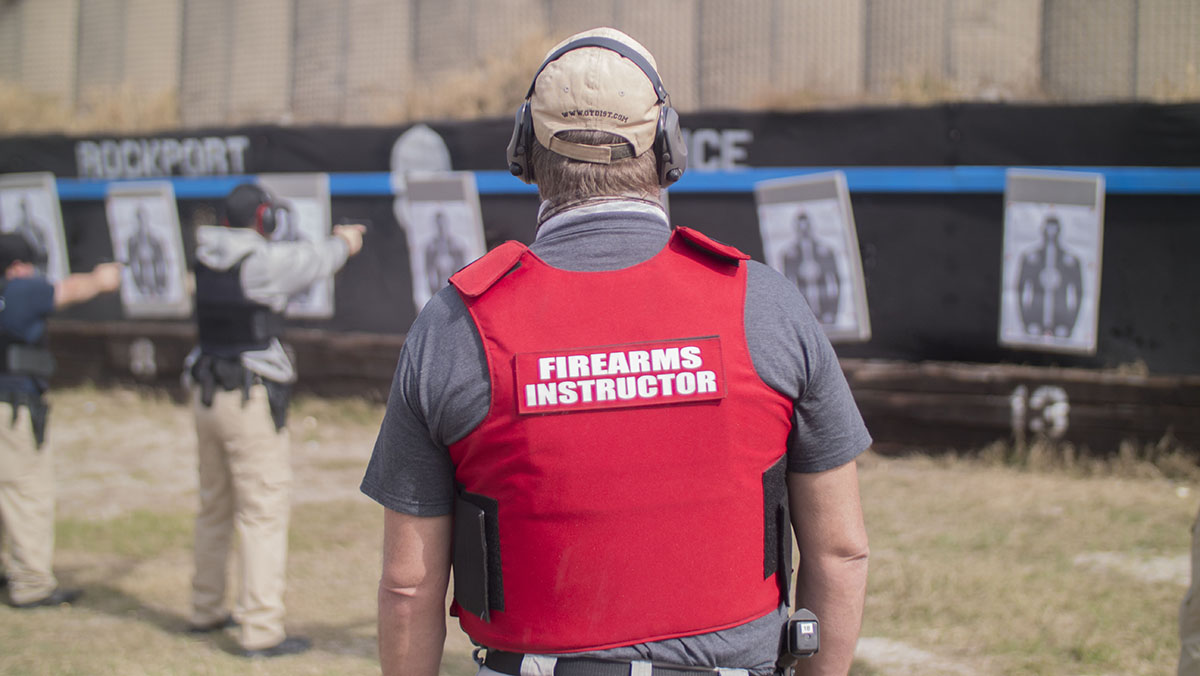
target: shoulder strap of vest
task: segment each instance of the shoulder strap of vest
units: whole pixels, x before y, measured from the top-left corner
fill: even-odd
[[[449,281],[464,294],[470,297],[477,297],[483,293],[512,269],[527,249],[526,245],[512,240],[505,242],[451,276]]]
[[[694,247],[702,251],[735,264],[742,260],[747,260],[751,257],[733,246],[727,245],[710,238],[697,230],[682,226],[677,226],[674,231],[676,237],[679,237]]]

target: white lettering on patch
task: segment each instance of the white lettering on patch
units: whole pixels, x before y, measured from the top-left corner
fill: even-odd
[[[516,354],[518,409],[520,413],[544,413],[654,405],[679,404],[724,398],[725,392],[723,362],[719,337],[705,337],[531,354]]]

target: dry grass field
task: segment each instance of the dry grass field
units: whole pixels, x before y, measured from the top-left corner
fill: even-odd
[[[995,460],[870,456],[861,461],[862,491],[872,543],[871,578],[864,629],[854,675],[997,676],[1015,674],[1122,676],[1173,673],[1177,648],[1176,611],[1187,582],[1189,530],[1199,495],[1190,481],[1165,478],[1156,467],[1129,461],[1109,467],[1032,470]],[[185,634],[195,489],[193,438],[188,410],[160,393],[82,388],[55,393],[51,432],[59,471],[58,572],[62,584],[83,587],[87,593],[75,607],[18,611],[0,605],[0,673],[13,676],[180,674],[376,674],[374,596],[379,564],[381,509],[356,491],[383,411],[380,405],[361,401],[300,399],[290,419],[296,477],[287,598],[289,630],[312,637],[315,649],[301,656],[249,662],[230,653],[236,647],[231,634],[197,637]],[[472,675],[468,642],[452,624],[442,674]]]

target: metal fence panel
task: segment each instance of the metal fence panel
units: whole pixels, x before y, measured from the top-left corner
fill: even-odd
[[[774,18],[773,14],[774,4],[771,0],[748,0],[736,3],[719,0],[701,0],[699,21],[700,71],[700,106],[712,109],[746,109],[761,105],[771,86],[771,60],[775,39],[773,28]]]
[[[22,3],[0,3],[0,81],[15,83],[20,82],[20,78],[22,39],[21,27],[22,21]]]
[[[52,95],[69,104],[73,103],[76,88],[78,27],[79,6],[75,0],[40,0],[36,2],[24,2],[21,13],[21,52],[20,81],[33,92]]]
[[[1136,89],[1136,97],[1173,100],[1188,99],[1200,99],[1200,3],[1195,0],[1140,0],[1138,17]]]
[[[1136,0],[1044,0],[1043,67],[1043,81],[1046,93],[1054,98],[1082,101],[1111,100],[1131,97],[1134,92],[1134,44],[1136,33]]]
[[[180,79],[180,117],[183,124],[188,127],[219,125],[234,121],[228,118],[230,73],[230,45],[232,41],[232,0],[185,0],[183,11],[182,59]]]
[[[348,14],[345,0],[297,0],[295,18],[295,58],[293,64],[292,108],[296,122],[336,122],[342,117],[346,79],[347,25]]]
[[[145,104],[145,96],[168,95],[183,127],[261,122],[355,124],[507,114],[546,48],[568,34],[605,24],[628,32],[654,52],[678,110],[800,108],[859,104],[921,104],[944,100],[1200,100],[1200,0],[651,0],[0,0],[0,80],[32,100],[47,94],[68,112],[91,113],[88,102],[108,92],[106,106],[117,116],[126,91],[129,107]]]
[[[89,89],[110,88],[120,85],[124,77],[124,46],[130,37],[125,33],[126,0],[93,0],[80,5],[78,36],[78,94],[81,98],[86,95]]]
[[[291,0],[256,0],[252,2],[239,1],[233,4],[233,39],[230,45],[231,59],[230,90],[230,114],[233,120],[259,120],[273,122],[290,121],[294,19]]]
[[[944,89],[948,49],[948,16],[950,4],[947,0],[868,0],[866,26],[867,51],[865,80],[868,91],[885,96],[926,96]]]
[[[953,4],[949,29],[948,81],[955,94],[972,95],[985,99],[1026,98],[1036,95],[1040,89],[1040,76],[1042,0],[1007,0],[1001,3],[990,0],[958,0]]]
[[[351,123],[380,123],[401,118],[403,101],[412,88],[414,83],[412,10],[409,4],[392,0],[350,0],[349,9],[345,91],[342,122]]]
[[[695,0],[658,0],[654,2],[627,0],[620,5],[614,25],[625,31],[640,42],[654,55],[659,73],[671,97],[671,105],[682,110],[698,108],[698,84],[701,73],[697,56],[700,52],[696,31],[698,6]]]
[[[123,71],[124,79],[137,91],[147,93],[175,92],[179,85],[181,51],[182,9],[182,0],[126,0],[126,40]]]
[[[789,108],[806,105],[821,105],[827,102],[850,100],[864,92],[864,63],[866,46],[864,32],[866,0],[844,0],[834,3],[817,0],[799,0],[794,2],[780,2],[775,22],[776,46],[771,66],[773,98]]]

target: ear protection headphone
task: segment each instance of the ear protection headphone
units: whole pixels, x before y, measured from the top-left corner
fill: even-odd
[[[537,78],[548,65],[570,51],[586,47],[599,47],[611,50],[633,62],[649,79],[656,93],[660,110],[655,137],[652,147],[656,157],[656,168],[660,186],[665,188],[677,181],[687,167],[687,151],[683,140],[678,114],[668,103],[669,97],[655,69],[643,55],[621,41],[604,37],[587,37],[570,42],[549,55],[537,70],[523,103],[516,112],[513,135],[507,148],[507,157],[510,172],[526,183],[534,183],[533,168],[529,160],[535,139],[530,100],[533,95]]]
[[[253,198],[258,202],[250,226],[262,236],[269,237],[275,230],[278,224],[277,211],[281,208],[274,203],[270,194],[265,190],[252,184],[244,184],[235,189],[235,192],[252,192]],[[226,212],[223,218],[223,224],[227,227],[231,226],[229,210],[245,208],[229,203],[235,200],[240,202],[240,198],[231,198],[226,203]],[[238,214],[234,214],[234,218],[239,218]]]
[[[270,236],[276,229],[278,220],[276,216],[277,208],[269,201],[259,204],[256,210],[255,216],[254,227],[257,232],[265,237]]]

